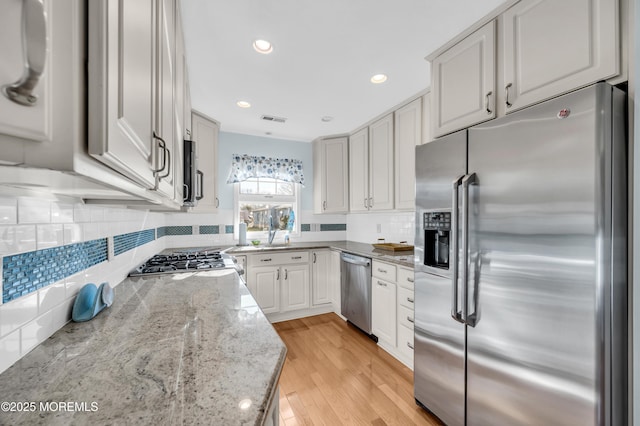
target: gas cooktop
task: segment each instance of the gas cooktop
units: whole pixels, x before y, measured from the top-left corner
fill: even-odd
[[[138,276],[156,274],[162,274],[186,272],[195,272],[200,270],[223,269],[228,269],[233,268],[239,271],[234,257],[221,252],[217,249],[188,249],[166,254],[159,254],[154,256],[143,263],[132,271],[128,276]]]

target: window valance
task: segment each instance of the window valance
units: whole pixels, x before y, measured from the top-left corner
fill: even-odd
[[[263,177],[278,179],[289,182],[299,183],[304,186],[304,178],[302,161],[294,159],[282,159],[257,156],[233,154],[231,168],[227,183],[236,183],[244,181],[250,178],[259,178]]]

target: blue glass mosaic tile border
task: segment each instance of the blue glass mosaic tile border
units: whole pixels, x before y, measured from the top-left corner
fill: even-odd
[[[230,234],[234,233],[234,225],[225,225],[225,232],[226,234]]]
[[[193,231],[193,226],[165,226],[157,228],[157,239],[165,236],[184,235],[192,235]]]
[[[219,234],[219,225],[202,225],[200,226],[199,227],[199,234]]]
[[[320,231],[346,231],[346,224],[320,224]]]
[[[118,255],[150,242],[156,239],[156,235],[155,229],[149,229],[147,230],[139,231],[115,236],[113,237],[114,247],[114,255]]]
[[[13,300],[61,280],[78,272],[107,260],[108,254],[107,238],[45,249],[3,257],[2,281],[3,285],[3,303]]]
[[[301,232],[310,232],[311,228],[311,224],[301,224]]]

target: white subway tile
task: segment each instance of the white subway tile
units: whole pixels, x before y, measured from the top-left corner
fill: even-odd
[[[24,356],[36,346],[53,334],[53,315],[51,311],[45,313],[21,328],[21,355]]]
[[[37,243],[37,250],[53,247],[64,245],[64,241],[63,224],[48,224],[46,225],[37,225],[36,227],[37,235],[36,239]]]
[[[108,224],[99,222],[97,223],[86,223],[82,225],[83,231],[83,241],[89,241],[101,238],[105,238],[107,236],[106,225]]]
[[[66,299],[66,290],[65,279],[43,288],[38,291],[39,303],[39,307],[38,311],[40,315],[50,310],[55,306],[59,304]]]
[[[91,222],[91,211],[89,207],[83,204],[75,204],[74,206],[73,221],[76,223]]]
[[[86,284],[85,272],[83,271],[66,278],[65,279],[66,293],[66,297],[69,298],[75,297],[82,287]]]
[[[0,224],[17,224],[17,199],[10,197],[0,197]]]
[[[70,299],[65,299],[65,301],[52,309],[52,325],[54,332],[58,330],[71,320],[72,314],[72,310],[75,298],[68,298]]]
[[[70,244],[84,241],[83,240],[83,229],[81,224],[63,224],[64,240],[64,244]]]
[[[51,201],[44,199],[25,197],[18,197],[18,223],[25,224],[34,223],[51,223]]]
[[[20,347],[20,331],[19,329],[0,339],[0,373],[4,371],[20,359],[21,354]]]
[[[74,204],[70,204],[51,202],[51,223],[72,223],[74,219]]]
[[[105,219],[105,208],[103,207],[91,207],[90,210],[90,214],[91,214],[90,218],[91,222],[103,222]]]
[[[33,225],[20,225],[18,226],[0,226],[0,256],[5,256],[9,254],[15,254],[23,252],[36,251],[36,227]]]
[[[38,296],[35,292],[6,303],[0,306],[0,336],[4,336],[10,333],[26,323],[36,318],[38,313]]]

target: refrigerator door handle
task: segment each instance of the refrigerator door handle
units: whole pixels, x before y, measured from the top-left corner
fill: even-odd
[[[469,250],[468,237],[469,211],[469,186],[477,182],[476,176],[475,172],[465,176],[462,182],[462,216],[461,231],[462,253],[462,259],[461,263],[462,269],[462,283],[463,289],[462,306],[462,320],[468,324],[469,313],[468,286],[468,248]]]
[[[451,250],[450,255],[450,264],[452,268],[452,289],[451,316],[457,321],[463,323],[462,313],[458,305],[459,292],[458,285],[458,234],[459,198],[459,188],[466,175],[461,175],[454,180],[452,184],[453,187],[452,196],[451,232],[450,237]]]

